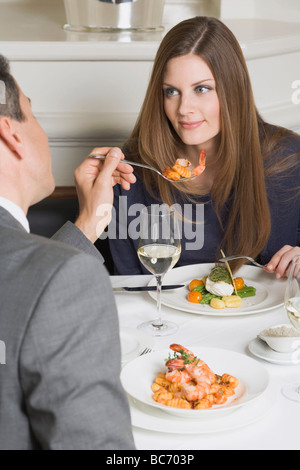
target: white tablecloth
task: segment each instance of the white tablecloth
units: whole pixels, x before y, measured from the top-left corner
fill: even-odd
[[[213,347],[226,349],[245,354],[259,361],[269,371],[271,395],[273,405],[270,411],[257,422],[238,429],[219,433],[195,435],[190,435],[156,432],[132,427],[137,450],[204,450],[208,449],[259,450],[291,450],[300,449],[300,403],[290,401],[282,395],[282,386],[288,383],[300,382],[300,366],[272,364],[252,356],[248,349],[248,344],[264,329],[274,325],[288,322],[284,308],[279,308],[263,313],[238,317],[224,317],[196,315],[178,311],[162,306],[163,318],[176,322],[179,326],[179,330],[174,335],[156,338],[153,346],[154,350],[165,349],[172,343],[182,344],[187,347],[194,346]],[[147,293],[131,293],[125,292],[115,294],[121,328],[135,328],[144,321],[155,319],[156,305]],[[146,285],[152,276],[111,276],[112,286]]]

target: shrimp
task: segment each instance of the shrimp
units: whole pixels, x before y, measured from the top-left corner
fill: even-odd
[[[177,159],[173,167],[171,169],[168,165],[163,172],[163,176],[171,180],[176,181],[180,180],[180,178],[184,178],[188,179],[192,177],[192,175],[201,175],[205,169],[206,159],[206,151],[201,148],[199,160],[199,163],[192,171],[187,168],[191,166],[191,161],[184,159]]]
[[[215,375],[207,365],[202,361],[198,360],[199,361],[194,361],[193,363],[185,365],[185,368],[193,380],[198,384],[200,384],[204,382],[209,384],[211,386],[215,381]]]
[[[199,164],[192,170],[192,174],[195,175],[201,175],[204,171],[206,167],[206,151],[203,149],[201,149],[200,154],[199,160]]]
[[[173,351],[178,352],[182,354],[188,355],[189,357],[193,358],[195,357],[193,353],[183,346],[179,344],[175,344],[175,343],[169,346]]]
[[[189,401],[193,401],[200,400],[207,396],[210,390],[210,384],[204,382],[196,385],[192,383],[187,383],[182,385],[181,390],[182,395]]]
[[[185,366],[184,359],[171,359],[166,362],[166,366],[168,367],[171,372],[171,370],[180,369],[184,369],[184,364]]]
[[[191,166],[191,162],[186,159],[177,159],[175,163],[177,165],[181,165],[179,166],[186,167]]]
[[[166,166],[163,172],[163,176],[167,177],[168,172],[171,171],[171,170],[170,166]]]
[[[189,169],[178,164],[175,164],[172,168],[172,170],[178,173],[181,177],[186,178],[191,178],[192,174],[192,173]]]
[[[182,383],[181,391],[183,396],[189,401],[201,400],[203,398],[210,392],[211,384],[215,382],[215,375],[204,362],[194,356],[195,354],[180,344],[173,344],[169,347],[176,352],[180,353],[181,357],[168,361],[166,365],[180,368],[183,367],[185,371],[190,378],[186,383]]]
[[[181,357],[171,360],[169,360],[166,364],[167,367],[176,368],[184,368],[191,378],[198,384],[204,381],[211,384],[216,381],[216,376],[207,365],[205,362],[195,357],[193,352],[192,352],[183,346],[179,344],[171,344],[169,348],[181,354]]]
[[[190,178],[192,175],[191,171],[187,169],[191,164],[191,162],[186,159],[177,159],[174,166],[171,169],[168,165],[164,170],[163,175],[164,176],[169,179],[176,181],[180,179],[181,177],[186,178]]]
[[[173,344],[169,347],[176,352],[180,352],[182,356],[175,358],[177,359],[170,359],[170,360],[166,362],[166,366],[170,369],[184,369],[186,363],[191,361],[194,360],[194,354],[190,351],[182,346],[182,345],[177,344]]]
[[[164,169],[163,176],[164,176],[169,179],[175,181],[179,180],[181,176],[180,175],[180,174],[175,171],[174,171],[168,166]]]
[[[167,372],[166,375],[166,379],[173,384],[181,384],[186,383],[191,381],[191,378],[187,371],[183,370],[175,369],[172,370]]]
[[[171,359],[166,362],[166,366],[168,367],[168,371],[166,374],[166,379],[173,383],[186,383],[191,381],[191,376],[185,368],[185,363],[188,358],[194,359],[194,354],[190,351],[181,345],[177,344],[172,344],[170,347],[173,351],[182,353],[180,357],[175,359]]]

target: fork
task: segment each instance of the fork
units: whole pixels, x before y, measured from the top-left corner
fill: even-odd
[[[183,178],[183,177],[178,180],[175,181],[170,179],[166,177],[158,170],[153,167],[143,164],[135,162],[133,162],[125,159],[120,162],[121,163],[126,163],[130,165],[144,168],[155,172],[160,176],[166,180],[173,183],[179,183],[192,180],[198,175],[194,175],[189,178]],[[89,155],[89,157],[97,159],[104,159],[107,157],[100,155]]]
[[[153,351],[151,350],[153,349],[147,348],[145,348],[140,354],[140,356],[147,354]]]
[[[252,257],[241,255],[233,255],[231,256],[227,256],[229,257],[222,258],[217,261],[221,262],[225,262],[230,261],[236,259],[244,258],[249,260],[252,263],[258,267],[263,268],[264,270],[265,266],[260,264],[253,259]]]

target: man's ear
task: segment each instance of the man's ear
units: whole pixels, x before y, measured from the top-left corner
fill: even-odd
[[[16,123],[18,122],[11,119],[5,116],[0,116],[0,140],[8,147],[10,151],[14,153],[18,158],[23,159],[24,157],[24,149],[22,140],[20,135],[18,132],[18,124],[23,125],[20,123]]]

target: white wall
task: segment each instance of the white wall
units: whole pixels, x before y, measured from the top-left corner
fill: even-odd
[[[237,18],[250,18],[274,20],[293,22],[300,22],[300,0],[221,0],[220,15],[222,19]]]
[[[209,16],[220,17],[221,0],[165,0],[164,17],[164,24],[169,25],[174,25],[183,20],[190,18],[194,16]]]

